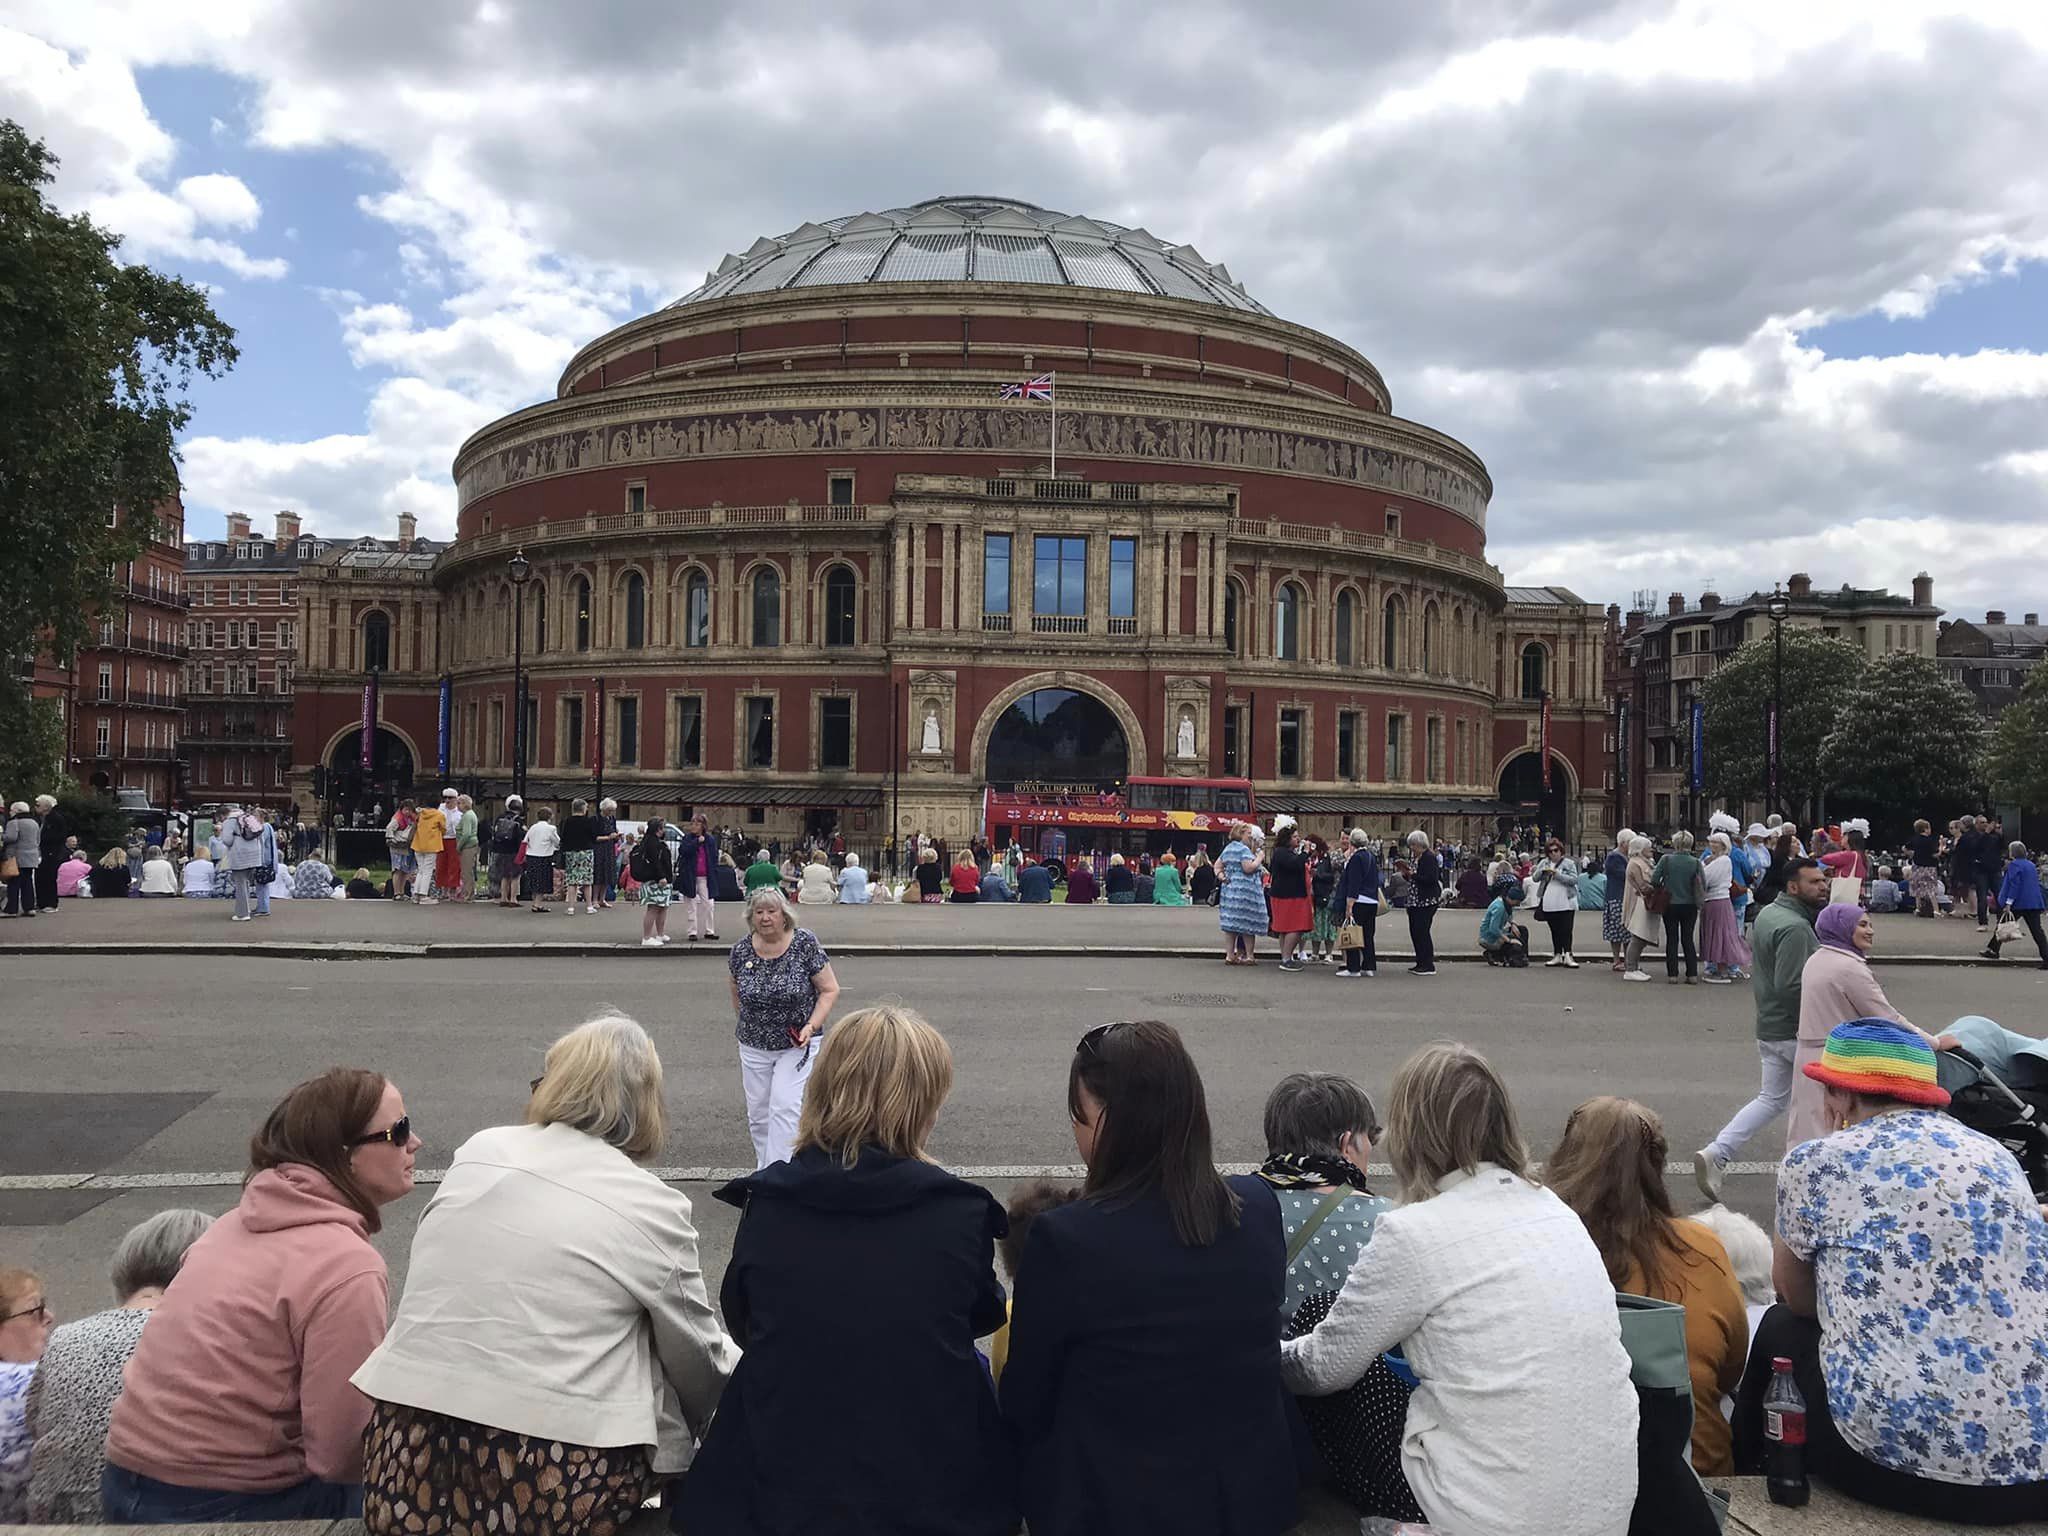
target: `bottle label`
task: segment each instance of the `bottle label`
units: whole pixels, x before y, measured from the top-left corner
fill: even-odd
[[[1806,1441],[1806,1417],[1803,1411],[1791,1411],[1766,1407],[1764,1414],[1764,1430],[1767,1439],[1775,1443],[1787,1445],[1804,1445]]]

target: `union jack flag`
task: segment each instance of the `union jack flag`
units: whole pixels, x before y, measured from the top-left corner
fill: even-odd
[[[1006,400],[1042,401],[1049,403],[1053,400],[1054,382],[1052,374],[1045,374],[1026,381],[1005,383],[999,387],[999,397]]]

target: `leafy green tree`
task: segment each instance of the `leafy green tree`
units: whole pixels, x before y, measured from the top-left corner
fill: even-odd
[[[1852,810],[1868,817],[1879,840],[1905,832],[1917,815],[1938,824],[1981,803],[1978,773],[1985,725],[1972,694],[1943,675],[1933,659],[1903,652],[1884,655],[1868,665],[1841,701],[1833,729],[1821,747],[1821,765],[1829,781],[1829,813]]]
[[[129,816],[120,809],[111,795],[70,788],[58,795],[58,808],[70,835],[78,837],[80,846],[95,858],[109,848],[126,842],[131,826]]]
[[[1984,775],[1998,797],[2031,808],[2048,809],[2048,661],[2033,666],[2018,697],[2002,711],[1990,733],[1984,757]]]
[[[1780,727],[1779,811],[1805,820],[1828,782],[1821,764],[1821,748],[1834,726],[1843,699],[1864,669],[1863,653],[1854,644],[1787,623],[1783,632],[1783,712]],[[1732,803],[1768,799],[1769,767],[1766,711],[1774,690],[1774,643],[1769,631],[1744,645],[1715,671],[1702,687],[1707,735],[1707,794]]]
[[[0,119],[0,550],[0,742],[10,744],[0,758],[12,786],[41,787],[50,728],[20,676],[19,661],[45,651],[67,666],[113,592],[108,569],[134,557],[155,531],[154,509],[177,491],[174,440],[191,415],[185,396],[195,373],[217,378],[237,360],[232,329],[214,314],[202,289],[116,257],[120,239],[83,216],[62,215],[46,198],[57,160],[15,122]],[[106,526],[116,506],[128,509],[119,529]]]
[[[64,740],[61,710],[56,700],[30,698],[26,684],[14,676],[0,679],[0,789],[9,800],[28,800],[41,793],[52,792],[61,780]]]

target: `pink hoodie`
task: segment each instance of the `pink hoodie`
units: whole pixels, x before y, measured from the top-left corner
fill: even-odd
[[[107,1446],[109,1463],[162,1482],[195,1489],[252,1492],[277,1490],[313,1477],[344,1484],[362,1480],[363,1436],[372,1406],[348,1381],[385,1335],[388,1317],[386,1265],[366,1236],[367,1224],[322,1174],[305,1165],[288,1165],[255,1174],[237,1205],[194,1244],[126,1369],[124,1392],[115,1405]]]

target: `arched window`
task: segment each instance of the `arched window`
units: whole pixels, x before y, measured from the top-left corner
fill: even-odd
[[[391,622],[389,616],[380,611],[373,611],[364,617],[362,628],[362,643],[363,669],[367,671],[383,671],[391,668]]]
[[[781,612],[780,575],[774,569],[764,568],[756,573],[752,582],[752,644],[757,647],[772,647],[780,645]]]
[[[628,573],[623,584],[625,647],[637,649],[644,647],[646,635],[646,590],[644,578],[638,571]]]
[[[1540,699],[1546,690],[1547,656],[1544,647],[1536,643],[1530,643],[1524,647],[1521,653],[1521,698],[1533,700]]]
[[[1300,631],[1302,602],[1300,590],[1293,582],[1282,582],[1276,591],[1274,609],[1274,653],[1278,660],[1299,661],[1301,657]]]
[[[575,649],[580,652],[591,649],[591,585],[587,577],[578,577],[570,590],[575,607],[574,620]]]
[[[1382,666],[1390,670],[1402,667],[1405,614],[1401,598],[1397,595],[1387,597],[1383,611],[1382,640]]]
[[[824,585],[824,644],[828,646],[850,646],[855,644],[857,631],[856,584],[853,572],[845,565],[833,565],[827,573]]]
[[[1239,616],[1240,612],[1240,600],[1238,584],[1232,579],[1225,584],[1223,623],[1223,635],[1227,652],[1233,656],[1242,656]]]
[[[1348,588],[1338,594],[1335,614],[1334,659],[1337,666],[1348,667],[1355,665],[1356,598]]]
[[[1424,674],[1434,674],[1440,659],[1439,634],[1439,610],[1435,602],[1425,603],[1422,622],[1420,669]]]
[[[537,653],[543,653],[548,649],[547,594],[545,583],[535,583],[528,599],[534,610],[534,648]]]
[[[690,648],[708,647],[710,623],[707,576],[700,570],[693,570],[686,579],[685,588],[683,645]]]

